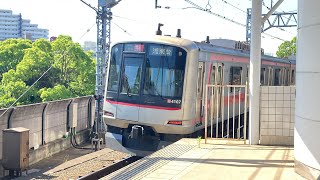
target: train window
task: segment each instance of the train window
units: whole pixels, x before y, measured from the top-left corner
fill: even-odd
[[[285,73],[284,78],[284,84],[283,82],[284,86],[288,86],[289,82],[289,77],[290,77],[289,73],[289,69],[286,68],[284,71],[284,75]]]
[[[281,85],[284,86],[286,82],[286,70],[284,67],[281,72],[281,78],[282,76],[281,81]]]
[[[139,93],[140,85],[140,81],[142,68],[143,60],[142,58],[137,58],[127,57],[125,58],[124,59],[124,64],[122,80],[122,88],[121,93],[133,94],[137,94]]]
[[[261,85],[265,85],[265,76],[266,68],[261,68],[261,70],[260,81]]]
[[[169,46],[151,45],[149,47],[149,51],[146,59],[145,68],[144,82],[143,95],[152,95],[149,97],[157,97],[157,96],[169,98],[182,98],[184,78],[186,58],[186,52],[182,49]]]
[[[222,66],[219,66],[218,69],[217,80],[217,84],[221,85],[223,80],[223,73]]]
[[[281,69],[275,69],[274,78],[274,86],[280,86],[281,84]]]
[[[231,67],[230,69],[229,84],[232,85],[241,85],[241,81],[242,67]],[[231,92],[233,91],[233,88],[230,88]]]
[[[291,85],[294,85],[295,83],[295,70],[292,70],[291,73]]]
[[[247,65],[246,72],[246,81],[249,82],[249,67]]]
[[[216,68],[213,64],[211,72],[210,83],[211,85],[215,84],[215,80],[216,76],[215,77],[216,69]]]
[[[198,83],[197,88],[198,90],[197,91],[199,95],[202,91],[202,87],[203,73],[203,66],[199,64],[198,71]]]
[[[119,44],[115,46],[114,46],[111,51],[110,66],[109,71],[109,75],[108,82],[107,91],[118,91],[118,83],[120,71],[121,59],[122,46],[123,45]]]

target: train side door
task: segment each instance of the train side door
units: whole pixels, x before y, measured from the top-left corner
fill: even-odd
[[[116,118],[121,119],[135,121],[139,121],[139,112],[140,106],[139,108],[141,93],[140,89],[141,85],[142,71],[144,59],[144,55],[134,54],[124,54],[123,58],[121,78],[120,79],[120,91],[118,99],[117,114]]]

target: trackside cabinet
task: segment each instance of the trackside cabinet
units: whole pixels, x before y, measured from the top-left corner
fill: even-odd
[[[16,128],[12,128],[3,130],[3,145],[2,164],[5,170],[9,170],[10,177],[11,176],[13,176],[15,171],[17,176],[21,176],[21,171],[27,170],[29,166],[29,129],[27,129],[22,127],[18,127]]]

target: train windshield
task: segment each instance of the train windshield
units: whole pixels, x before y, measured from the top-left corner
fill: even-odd
[[[182,48],[166,45],[147,43],[129,43],[127,44],[118,44],[112,48],[111,55],[107,90],[109,94],[113,94],[113,99],[117,99],[117,101],[158,106],[173,107],[181,107],[185,69],[187,52]]]
[[[167,97],[174,98],[180,98],[182,97],[184,73],[185,64],[185,60],[180,59],[181,55],[177,54],[177,56],[173,55],[173,47],[163,47],[151,45],[149,48],[149,55],[146,60],[146,67],[144,81],[144,85],[143,94],[147,95]],[[162,51],[165,54],[158,53]]]

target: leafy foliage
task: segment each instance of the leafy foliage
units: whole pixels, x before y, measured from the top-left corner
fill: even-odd
[[[296,55],[296,37],[295,37],[290,41],[286,41],[281,44],[278,48],[278,51],[276,53],[277,57],[284,58],[288,58],[293,55]]]
[[[0,81],[2,78],[2,74],[10,70],[11,69],[15,69],[16,65],[23,59],[25,50],[29,48],[31,48],[31,42],[30,40],[12,39],[7,39],[7,40],[0,42]]]
[[[51,101],[56,100],[65,99],[73,97],[73,93],[63,85],[58,85],[53,88],[46,88],[42,89],[39,91],[41,99],[44,101]]]
[[[24,104],[35,103],[43,101],[48,101],[87,95],[94,94],[95,74],[95,63],[91,52],[84,52],[78,43],[73,42],[70,36],[65,36],[61,35],[53,42],[43,39],[39,39],[32,43],[31,41],[19,39],[11,39],[1,42],[0,43],[0,79],[1,83],[0,90],[0,108],[7,107],[17,100],[20,96],[42,76],[44,72],[51,68],[17,103],[17,105]]]

